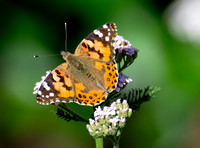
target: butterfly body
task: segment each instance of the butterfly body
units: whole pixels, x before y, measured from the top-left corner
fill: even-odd
[[[75,102],[84,105],[89,105],[93,106],[98,104],[104,101],[109,93],[115,89],[117,84],[118,78],[117,65],[115,61],[115,53],[113,45],[114,39],[117,33],[116,27],[114,23],[108,23],[95,30],[82,41],[78,46],[74,54],[67,52],[63,52],[61,53],[66,62],[60,65],[47,75],[47,76],[36,89],[36,99],[38,103],[47,105],[52,103],[59,102]]]

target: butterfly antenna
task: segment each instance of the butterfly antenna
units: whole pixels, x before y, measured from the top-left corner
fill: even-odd
[[[67,51],[67,23],[65,23],[65,51]]]
[[[67,51],[67,23],[64,23],[65,27],[65,51]],[[34,58],[45,57],[54,56],[59,55],[61,54],[55,54],[51,55],[41,55],[43,56],[39,55],[33,55]]]
[[[34,58],[45,57],[54,56],[61,55],[59,54],[52,54],[50,55],[33,55]]]

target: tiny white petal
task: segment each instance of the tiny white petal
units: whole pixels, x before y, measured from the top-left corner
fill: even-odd
[[[132,82],[132,80],[133,79],[129,78],[127,79],[126,80],[127,84],[128,83]]]
[[[123,112],[126,112],[128,109],[129,108],[123,108]]]
[[[112,131],[113,130],[111,126],[109,126],[109,131]]]
[[[111,105],[111,107],[115,107],[116,103],[117,102],[113,102]]]
[[[112,116],[116,114],[116,111],[114,110],[113,109],[110,113],[109,111],[110,115],[112,115]]]
[[[90,133],[93,132],[93,131],[90,127],[88,130]]]
[[[121,40],[118,40],[116,43],[117,47],[118,46],[121,44]]]
[[[89,121],[90,125],[93,125],[94,124],[94,120],[90,118]]]
[[[123,104],[127,104],[127,100],[123,100]]]
[[[120,121],[124,123],[125,122],[125,118],[121,117]]]
[[[121,99],[117,99],[116,103],[119,104],[121,103]]]
[[[95,121],[99,120],[100,118],[101,117],[97,116],[95,117]]]

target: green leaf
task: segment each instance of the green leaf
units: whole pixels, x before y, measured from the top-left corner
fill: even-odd
[[[86,123],[90,122],[89,121],[77,113],[70,109],[67,105],[63,104],[60,104],[58,108],[57,109],[57,113],[56,111],[57,116],[67,121],[68,122],[72,120],[77,121],[81,121]]]
[[[148,101],[155,96],[155,95],[160,89],[161,88],[151,86],[147,86],[147,87],[142,89],[138,88],[131,89],[128,93],[124,93],[122,99],[125,100],[123,99],[127,100],[128,103],[130,108],[132,108],[134,110],[139,110],[142,103]]]
[[[68,112],[63,110],[64,109],[58,108],[57,109],[57,113],[56,111],[57,116],[61,118],[62,119],[66,120],[68,122],[72,120],[77,121],[81,121],[78,117],[73,115]]]

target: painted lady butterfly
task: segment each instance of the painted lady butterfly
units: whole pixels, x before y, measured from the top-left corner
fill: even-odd
[[[52,71],[47,72],[46,77],[42,77],[42,81],[36,83],[34,90],[34,94],[37,94],[36,97],[37,102],[44,105],[48,105],[53,103],[60,102],[66,103],[69,102],[75,102],[84,105],[88,105],[92,106],[97,105],[104,101],[107,97],[109,93],[113,91],[116,87],[118,80],[118,74],[117,65],[115,61],[114,38],[116,37],[117,33],[116,25],[113,23],[107,23],[95,30],[91,33],[80,43],[76,49],[74,54],[67,52],[61,52],[63,57],[66,62],[61,64]]]

